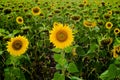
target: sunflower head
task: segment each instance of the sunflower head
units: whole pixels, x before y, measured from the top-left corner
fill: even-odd
[[[110,44],[114,41],[113,40],[112,38],[108,38],[101,40],[101,45],[103,46],[107,46],[112,45]]]
[[[107,29],[111,29],[113,25],[111,22],[107,22],[105,25],[105,26]]]
[[[32,10],[32,14],[35,15],[35,16],[40,14],[41,12],[40,13],[40,8],[38,7],[33,7]]]
[[[21,56],[19,55],[24,54],[28,47],[29,43],[27,39],[23,36],[20,36],[19,34],[19,36],[12,38],[11,39],[7,44],[9,44],[7,46],[7,50],[11,55],[16,56]]]
[[[80,21],[81,17],[77,15],[75,15],[71,17],[72,20],[77,22]]]
[[[4,14],[9,14],[13,11],[9,8],[5,9],[4,10]]]
[[[87,27],[92,28],[96,26],[96,22],[93,22],[85,20],[84,19],[83,24],[86,28]]]
[[[86,5],[88,4],[88,1],[87,0],[83,0],[83,4]]]
[[[104,18],[107,19],[111,18],[110,17],[110,14],[104,14]]]
[[[16,19],[16,22],[19,24],[23,24],[24,21],[22,17],[20,16],[19,15]]]
[[[70,26],[66,25],[62,26],[64,25],[60,23],[56,23],[56,21],[53,26],[54,26],[51,32],[50,33],[50,43],[51,41],[54,45],[55,46],[57,47],[55,48],[61,48],[62,49],[69,46],[69,44],[70,46],[73,41],[73,37],[72,30],[68,27]]]
[[[112,11],[108,11],[108,14],[111,15],[112,15]]]
[[[114,46],[113,53],[113,57],[116,58],[120,55],[120,46]]]
[[[58,27],[59,26],[63,27],[63,24],[56,22],[54,22],[53,25],[53,27]]]
[[[116,35],[120,33],[120,32],[119,28],[115,28],[114,31],[115,36]]]

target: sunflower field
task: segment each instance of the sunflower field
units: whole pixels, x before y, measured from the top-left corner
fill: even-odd
[[[120,0],[0,0],[0,80],[120,80]]]

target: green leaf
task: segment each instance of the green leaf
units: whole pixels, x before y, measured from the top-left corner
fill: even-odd
[[[57,71],[54,75],[54,78],[51,80],[65,80],[65,76],[63,74],[59,74]]]
[[[5,33],[5,29],[0,28],[0,33]]]
[[[80,46],[76,48],[76,53],[78,53],[78,55],[82,56],[86,55],[86,54],[82,47]]]
[[[5,36],[4,39],[10,38],[14,37],[14,34],[9,34]]]
[[[13,33],[14,35],[20,32],[19,30],[13,30]]]
[[[64,58],[62,54],[54,54],[54,59],[57,63],[58,61],[58,64],[62,65],[60,66],[65,66],[67,63],[66,59]]]
[[[57,70],[61,70],[62,68],[63,67],[59,64],[56,64],[56,68]]]
[[[5,76],[4,80],[25,80],[25,77],[23,73],[19,68],[15,67],[9,67],[4,69],[5,75]]]
[[[100,78],[103,80],[114,80],[114,78],[120,75],[120,68],[118,68],[113,64],[111,64],[108,69],[109,70],[107,70],[100,75]]]
[[[0,55],[4,54],[3,53],[3,51],[0,51]]]
[[[71,76],[70,79],[71,80],[84,80],[80,78],[75,76]]]
[[[79,72],[74,62],[70,63],[69,62],[67,69],[69,73]]]
[[[98,48],[98,44],[96,43],[91,43],[90,46],[90,48],[87,53],[88,53],[88,54],[93,52]]]
[[[61,51],[62,50],[58,48],[54,48],[51,50],[57,53],[60,53]]]
[[[65,53],[69,53],[72,52],[72,47],[66,47],[65,49]]]
[[[6,60],[5,64],[8,65],[14,64],[15,65],[19,65],[20,63],[20,61],[19,60],[21,56],[19,57],[20,56],[15,57],[17,56],[11,56]]]
[[[62,58],[61,54],[54,54],[54,59],[57,63],[61,57]]]
[[[71,53],[73,48],[77,48],[79,46],[77,45],[73,46],[66,47],[64,50],[65,50],[65,53]]]
[[[108,70],[107,70],[101,74],[100,77],[102,80],[107,80],[109,72],[108,74]]]

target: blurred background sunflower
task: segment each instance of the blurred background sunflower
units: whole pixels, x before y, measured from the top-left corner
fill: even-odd
[[[32,9],[32,13],[34,16],[39,15],[40,15],[41,11],[40,13],[40,9],[37,5],[37,7],[33,7]]]
[[[113,25],[111,22],[107,22],[105,25],[105,26],[107,29],[111,29]]]
[[[16,19],[16,22],[19,24],[23,24],[24,22],[23,18],[20,16],[19,15]]]

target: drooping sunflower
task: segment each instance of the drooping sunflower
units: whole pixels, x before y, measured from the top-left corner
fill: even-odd
[[[114,46],[113,53],[113,57],[116,58],[120,55],[120,46]]]
[[[106,19],[109,19],[111,15],[107,13],[102,16]]]
[[[73,15],[72,17],[71,15],[71,19],[74,21],[79,22],[81,18],[81,17],[77,15]]]
[[[74,40],[73,35],[71,28],[70,29],[68,25],[67,25],[62,26],[64,25],[60,23],[54,23],[54,27],[53,28],[50,32],[50,43],[51,41],[54,45],[55,46],[57,47],[55,48],[59,48],[64,49],[66,47],[70,46],[72,44],[73,40]],[[55,25],[56,24],[58,25]]]
[[[102,40],[101,41],[101,45],[104,46],[108,46],[112,44],[113,40],[112,38],[106,38]]]
[[[115,36],[116,35],[120,33],[120,29],[119,28],[115,28],[114,31]]]
[[[84,19],[83,24],[86,28],[87,27],[92,28],[96,26],[96,22],[93,22],[85,20]]]
[[[7,44],[9,44],[7,46],[7,50],[11,55],[16,56],[21,56],[19,55],[24,54],[28,47],[29,43],[27,39],[25,38],[27,37],[21,36],[19,34],[19,36],[12,38],[11,39]]]
[[[23,24],[24,22],[23,18],[20,16],[19,15],[16,19],[16,22],[19,24]]]
[[[39,7],[37,6],[38,7],[33,7],[32,9],[32,13],[34,16],[39,15],[40,15],[41,12]]]
[[[105,26],[107,29],[111,29],[113,25],[111,22],[107,22],[105,25]]]

